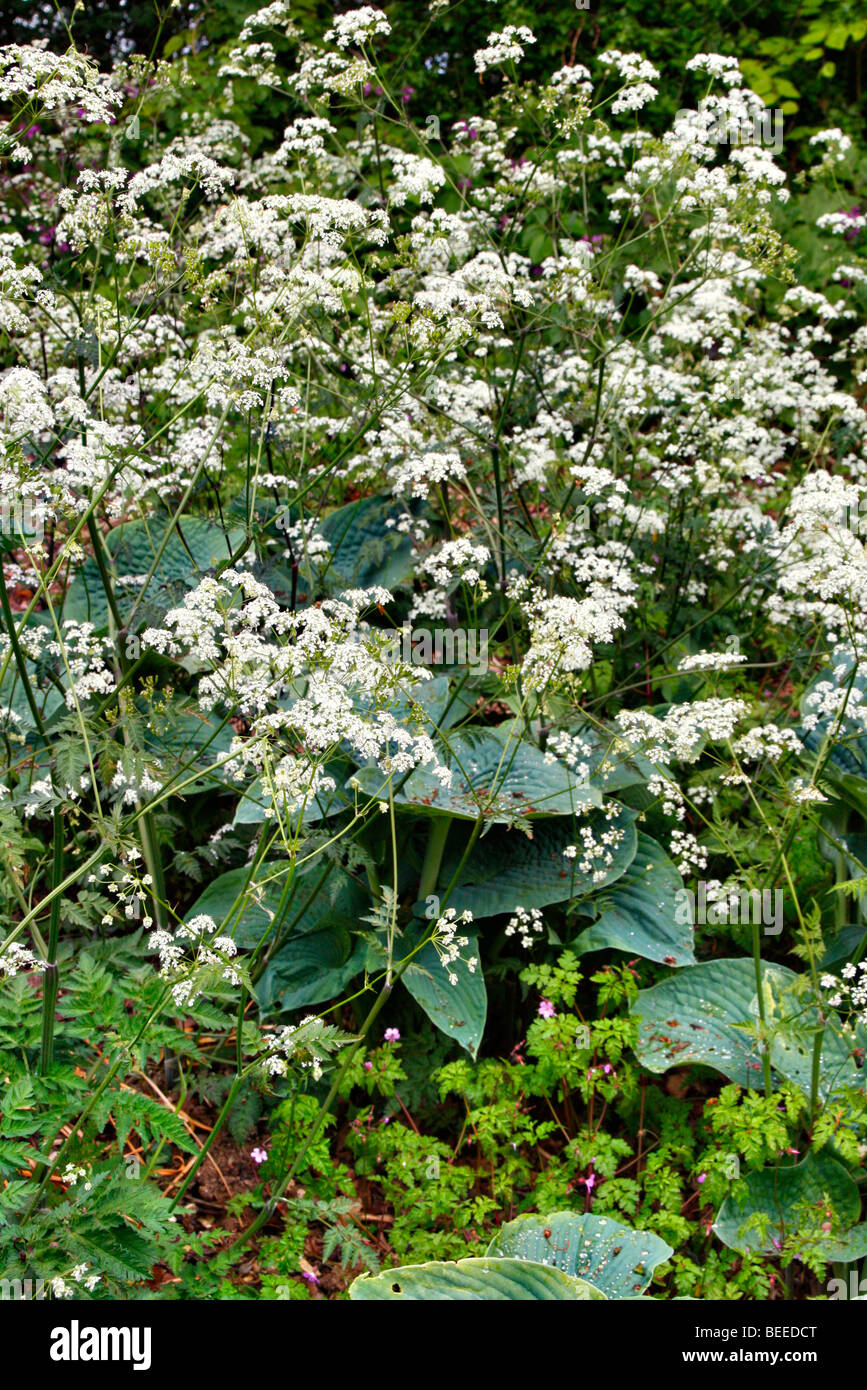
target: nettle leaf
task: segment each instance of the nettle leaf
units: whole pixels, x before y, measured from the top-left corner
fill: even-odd
[[[575,947],[579,954],[609,947],[613,947],[641,957],[674,966],[695,965],[692,924],[677,919],[685,914],[681,911],[683,880],[675,866],[658,843],[642,832],[638,832],[635,858],[622,876],[600,896],[601,913],[595,924],[582,933]]]
[[[763,1069],[758,1033],[759,1012],[754,962],[747,957],[706,962],[681,971],[674,977],[638,994],[632,1013],[640,1021],[636,1053],[641,1064],[658,1074],[672,1067],[694,1064],[708,1065],[748,1089],[762,1085]],[[817,1007],[794,995],[798,975],[782,966],[763,963],[762,976],[767,1023],[772,1033],[770,1060],[775,1075],[793,1082],[808,1096],[811,1090],[812,1038],[820,1025]],[[824,1038],[818,1091],[823,1099],[845,1087],[863,1087],[863,1078],[831,1021]]]
[[[458,1041],[475,1060],[483,1035],[487,1012],[487,991],[480,961],[478,935],[470,928],[458,927],[458,934],[467,936],[469,944],[461,949],[460,958],[445,968],[433,944],[427,943],[417,952],[403,974],[401,982],[439,1030]],[[396,959],[404,958],[431,928],[411,928],[400,937],[395,952]],[[368,971],[378,971],[384,969],[387,957],[380,941],[371,944],[367,960]],[[478,962],[473,972],[469,970],[465,960],[474,958]],[[458,978],[454,986],[449,980],[449,971]]]
[[[197,1149],[189,1137],[179,1114],[157,1100],[138,1091],[130,1089],[106,1092],[94,1110],[94,1122],[98,1132],[106,1127],[109,1117],[113,1122],[118,1145],[122,1150],[131,1131],[135,1131],[145,1142],[160,1140],[170,1143],[187,1152],[195,1153]]]
[[[161,1254],[160,1247],[134,1230],[119,1223],[108,1229],[82,1223],[81,1227],[64,1233],[65,1252],[71,1262],[86,1263],[94,1270],[124,1282],[136,1282],[148,1277]]]
[[[141,622],[156,626],[167,610],[181,601],[185,592],[194,587],[205,574],[230,555],[243,539],[243,531],[237,528],[225,533],[220,526],[203,518],[187,516],[169,536],[137,613]],[[167,515],[154,515],[146,521],[130,521],[109,531],[105,543],[116,577],[114,591],[121,617],[125,619],[143,593],[141,580],[148,575],[163,545],[171,520]],[[79,569],[67,591],[63,608],[63,618],[93,622],[98,631],[108,626],[108,606],[96,562],[89,556]]]
[[[605,1301],[604,1293],[582,1280],[571,1277],[560,1270],[526,1260],[485,1256],[450,1262],[433,1262],[388,1270],[376,1276],[362,1275],[350,1286],[349,1297],[356,1301],[408,1300],[413,1301]]]
[[[459,912],[469,908],[477,919],[513,912],[517,906],[542,907],[553,903],[586,898],[619,879],[625,873],[636,854],[635,812],[621,806],[609,821],[601,811],[594,811],[577,822],[566,817],[534,822],[532,839],[516,830],[509,831],[496,827],[477,842],[466,864],[459,883],[448,900]],[[580,840],[580,827],[591,826],[597,837],[614,828],[623,832],[620,842],[610,848],[611,864],[596,861],[603,877],[598,881],[580,869],[580,858],[567,858],[563,851]],[[451,847],[445,858],[439,882],[448,883],[458,864],[460,853]]]
[[[867,1256],[867,1224],[857,1225],[861,1204],[857,1185],[845,1167],[825,1151],[820,1151],[793,1165],[775,1165],[744,1174],[733,1185],[730,1195],[725,1199],[713,1228],[720,1240],[728,1247],[743,1252],[777,1253],[784,1241],[806,1231],[810,1232],[810,1248],[819,1250],[828,1261],[847,1262]],[[764,1235],[758,1225],[747,1230],[747,1226],[756,1216],[768,1219]],[[820,1226],[830,1219],[833,1230],[823,1239]]]
[[[430,770],[418,767],[395,794],[395,803],[428,814],[445,814],[474,821],[482,814],[493,823],[514,823],[516,817],[567,815],[589,806],[602,806],[600,789],[581,783],[562,762],[551,761],[534,745],[521,738],[514,720],[494,728],[464,729],[450,736],[440,759],[452,772],[452,785],[445,788]],[[379,769],[367,768],[356,774],[366,795],[382,795],[383,776]]]
[[[545,1216],[535,1214],[521,1216],[503,1226],[490,1243],[486,1254],[538,1262],[587,1280],[610,1299],[629,1299],[640,1295],[649,1285],[655,1268],[673,1255],[673,1248],[653,1233],[635,1230],[609,1217],[588,1213],[561,1211]]]
[[[351,502],[329,514],[319,528],[332,547],[328,560],[322,568],[324,583],[332,593],[345,588],[381,586],[391,590],[410,580],[415,572],[412,544],[408,536],[386,525],[387,521],[398,522],[407,509],[391,496],[372,496]],[[315,578],[307,573],[307,581],[312,584]]]

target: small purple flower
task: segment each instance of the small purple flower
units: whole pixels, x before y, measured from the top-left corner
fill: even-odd
[[[369,1061],[365,1061],[363,1065],[364,1069],[368,1071],[372,1069],[373,1064]]]
[[[387,1042],[396,1042],[400,1041],[400,1033],[398,1029],[393,1027],[388,1027],[384,1033],[384,1040]]]
[[[699,1174],[696,1181],[700,1184],[702,1184],[706,1181],[707,1175],[704,1171],[703,1173]]]
[[[255,1147],[250,1154],[251,1159],[257,1164],[262,1164],[267,1160],[268,1156],[267,1150],[260,1147]]]
[[[539,1016],[543,1018],[554,1018],[556,1015],[556,1010],[554,1005],[550,1000],[542,999],[537,1010]]]

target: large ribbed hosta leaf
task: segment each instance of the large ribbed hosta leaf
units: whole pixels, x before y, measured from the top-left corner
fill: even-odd
[[[639,1296],[649,1285],[654,1269],[670,1257],[673,1251],[661,1238],[649,1232],[634,1230],[611,1217],[587,1213],[560,1211],[546,1216],[532,1215],[521,1216],[503,1226],[488,1246],[488,1255],[528,1260],[544,1264],[589,1281],[610,1299],[627,1299]]]
[[[413,772],[395,795],[395,803],[428,814],[445,814],[475,821],[482,813],[487,821],[510,822],[520,816],[567,815],[586,806],[601,806],[602,796],[598,788],[582,783],[562,762],[548,760],[535,745],[522,738],[513,722],[492,728],[471,728],[449,735],[447,746],[440,751],[440,760],[452,773],[451,785],[445,786],[424,766]],[[387,785],[378,769],[366,768],[358,774],[362,788],[368,795],[382,795]]]
[[[321,524],[320,530],[331,546],[327,562],[317,565],[317,575],[322,577],[329,592],[338,592],[344,588],[364,588],[377,585],[391,590],[412,577],[414,565],[412,543],[407,535],[386,524],[400,519],[407,508],[389,496],[370,496],[347,504],[330,513]]]
[[[796,1164],[782,1164],[743,1174],[733,1185],[731,1193],[723,1203],[713,1229],[724,1244],[739,1251],[759,1251],[771,1255],[779,1251],[783,1241],[804,1230],[810,1230],[810,1248],[818,1247],[828,1261],[849,1262],[867,1255],[867,1224],[857,1225],[861,1204],[857,1185],[844,1166],[824,1150]],[[756,1216],[768,1219],[764,1235],[755,1227],[748,1229],[747,1224]],[[831,1228],[823,1238],[822,1226],[830,1223]]]
[[[678,871],[659,844],[639,830],[636,854],[625,873],[600,895],[601,913],[597,921],[580,936],[576,947],[579,953],[613,947],[647,959],[676,966],[695,964],[692,924],[678,920],[680,902],[677,896],[683,889],[683,881]]]
[[[460,950],[460,957],[446,967],[430,941],[415,952],[400,981],[439,1030],[458,1041],[475,1060],[481,1043],[487,1015],[487,992],[481,965],[478,936],[471,927],[461,927],[458,934],[467,936],[469,944]],[[432,922],[422,927],[413,924],[400,938],[396,955],[403,958],[431,931]],[[386,965],[387,957],[380,940],[370,946],[367,964],[368,972],[381,971]],[[469,959],[477,962],[473,971],[468,966]],[[450,974],[455,977],[457,983],[450,983]]]
[[[361,1301],[605,1301],[605,1295],[590,1284],[548,1266],[520,1259],[504,1259],[485,1256],[450,1262],[435,1262],[387,1270],[375,1277],[363,1274],[350,1288],[350,1299]]]
[[[244,536],[237,527],[226,534],[220,526],[204,518],[188,517],[166,538],[171,519],[166,515],[154,515],[146,521],[131,521],[110,530],[104,540],[110,564],[114,572],[113,588],[121,618],[125,621],[135,606],[137,628],[140,623],[157,626],[168,609],[181,603],[186,592],[197,584],[204,574],[229,556]],[[80,567],[66,594],[63,610],[64,619],[93,622],[98,631],[108,624],[108,605],[96,561],[89,556]],[[145,589],[142,584],[156,561],[156,568]]]
[[[575,820],[565,817],[534,822],[532,839],[516,829],[495,828],[477,842],[462,872],[460,882],[448,900],[459,912],[469,908],[477,919],[513,912],[518,905],[530,908],[587,897],[622,877],[636,854],[635,812],[621,807],[610,820],[599,810]],[[611,830],[623,831],[621,839],[609,847],[590,872],[582,868],[581,857],[567,858],[563,851],[580,840],[580,830],[592,826],[597,838]],[[440,883],[447,884],[457,865],[457,847],[445,858]]]
[[[674,1067],[697,1062],[714,1068],[744,1087],[755,1089],[763,1084],[763,1068],[757,1028],[759,1013],[754,963],[750,957],[706,962],[680,971],[676,976],[638,994],[632,1013],[639,1019],[638,1059],[653,1072],[660,1073]],[[819,1021],[816,1006],[796,997],[793,990],[799,976],[782,966],[765,963],[761,966],[766,1018],[773,1035],[770,1056],[773,1074],[794,1082],[805,1094],[810,1095],[813,1039]],[[823,1099],[844,1086],[862,1086],[864,1080],[839,1035],[839,1024],[833,1017],[824,1037],[818,1090]]]

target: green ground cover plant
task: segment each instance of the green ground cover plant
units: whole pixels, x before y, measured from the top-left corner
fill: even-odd
[[[712,16],[687,5],[641,17],[554,7],[539,28],[526,7],[491,4],[330,8],[274,4],[118,12],[96,41],[101,6],[6,28],[0,55],[0,537],[0,1280],[5,1296],[93,1299],[807,1300],[858,1296],[867,1238],[863,1209],[867,1032],[867,555],[865,152],[858,139],[865,20],[838,5]]]

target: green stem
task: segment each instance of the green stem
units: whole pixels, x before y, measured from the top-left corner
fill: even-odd
[[[58,990],[58,973],[56,961],[59,938],[61,895],[56,891],[63,878],[63,821],[60,808],[55,806],[52,815],[53,827],[52,894],[50,912],[45,975],[43,986],[41,1047],[39,1070],[43,1076],[48,1069],[52,1060],[56,1001]],[[46,739],[46,729],[32,689],[9,600],[4,577],[0,576],[0,602],[17,669],[36,728],[42,738]]]
[[[419,900],[424,900],[435,893],[436,886],[445,846],[451,822],[449,816],[436,816],[431,819],[429,834],[419,882],[418,893]]]
[[[41,1075],[45,1075],[52,1062],[56,1003],[59,985],[59,975],[57,961],[62,897],[58,895],[51,900],[46,969],[43,981],[41,1051],[39,1070]],[[63,822],[59,807],[55,807],[53,818],[52,888],[62,881],[64,865],[64,843]]]
[[[158,836],[153,816],[149,810],[144,810],[141,815],[140,834],[143,855],[151,880],[151,898],[154,921],[159,928],[166,927],[165,903],[166,897],[164,876]],[[132,667],[121,646],[120,635],[123,629],[123,622],[114,592],[112,580],[105,554],[104,540],[92,515],[87,524],[95,559],[111,616],[114,624],[118,658],[122,682],[131,674]]]
[[[199,1151],[193,1164],[185,1178],[172,1202],[172,1209],[181,1201],[194,1179],[223,1125],[236,1096],[242,1080],[242,1076],[239,1072],[233,1079],[232,1084],[214,1125]]]
[[[821,1056],[825,1032],[824,1026],[817,1031],[814,1039],[811,1074],[811,1089],[810,1110],[813,1123],[818,1119],[819,1105],[819,1087],[821,1063]]]
[[[770,1053],[768,1042],[766,1024],[766,1013],[763,986],[762,964],[760,948],[759,923],[754,922],[752,928],[753,957],[755,970],[758,1008],[760,1024],[760,1038],[762,1054],[763,1075],[765,1094],[768,1099],[772,1094],[772,1087]]]
[[[36,727],[41,736],[45,738],[45,727],[32,688],[26,668],[25,659],[19,643],[16,625],[12,613],[4,578],[0,577],[0,606],[3,612],[4,620],[22,687]]]

